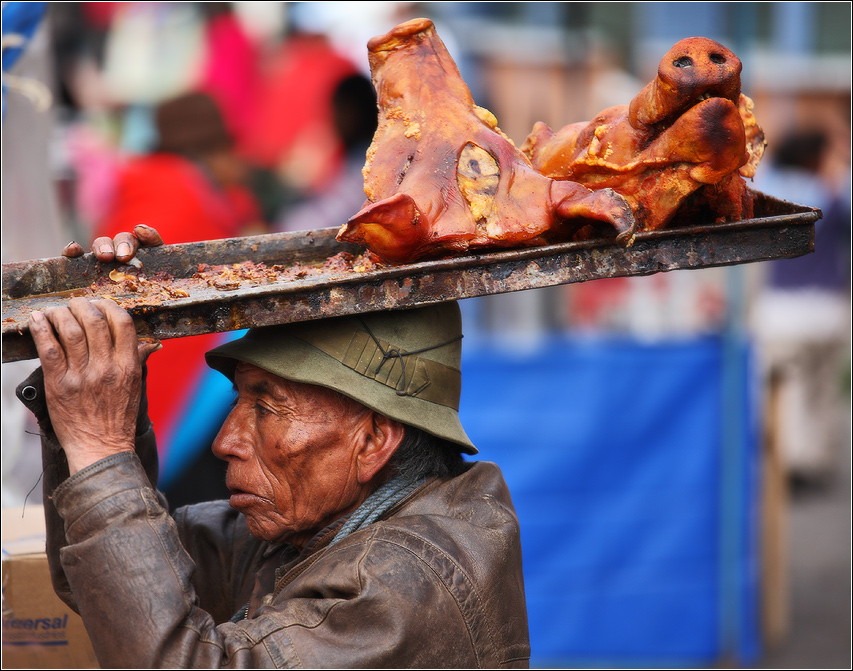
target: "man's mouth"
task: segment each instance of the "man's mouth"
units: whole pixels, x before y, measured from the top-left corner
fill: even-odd
[[[232,507],[239,510],[247,508],[251,506],[256,505],[260,502],[270,502],[267,498],[258,494],[229,485],[227,485],[228,490],[230,495],[229,502]]]
[[[242,509],[248,507],[258,500],[259,497],[251,493],[239,489],[229,488],[230,495],[229,502],[231,506],[236,509]]]
[[[226,478],[226,488],[228,489],[230,496],[235,497],[233,496],[249,495],[252,493],[239,487],[235,483],[231,482]]]

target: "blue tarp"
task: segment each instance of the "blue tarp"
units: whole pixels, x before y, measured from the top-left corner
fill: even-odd
[[[533,666],[704,666],[723,660],[753,661],[758,648],[756,513],[758,444],[749,390],[749,348],[734,347],[723,337],[653,345],[630,341],[557,339],[525,355],[478,347],[464,354],[461,418],[483,459],[497,462],[504,471],[520,518]]]

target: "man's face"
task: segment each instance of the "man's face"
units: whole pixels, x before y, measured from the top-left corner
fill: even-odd
[[[366,426],[372,422],[372,412],[354,401],[350,401],[325,388],[285,380],[254,366],[240,362],[235,372],[236,402],[212,446],[215,455],[228,463],[226,484],[231,493],[230,505],[245,515],[252,535],[268,541],[286,540],[301,547],[318,531],[345,513],[356,508],[369,494],[367,486],[358,482],[356,466],[357,446]]]

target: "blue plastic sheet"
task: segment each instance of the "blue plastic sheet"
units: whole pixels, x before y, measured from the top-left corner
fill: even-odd
[[[748,661],[757,655],[756,463],[758,458],[754,411],[750,404],[748,347],[737,347],[732,360],[730,346],[723,337],[652,345],[629,341],[557,340],[524,355],[478,347],[464,353],[461,418],[483,459],[497,462],[504,471],[520,518],[533,666],[581,666],[640,667],[713,665],[722,659]],[[723,468],[725,454],[734,455],[734,468]],[[732,371],[739,390],[732,408]]]

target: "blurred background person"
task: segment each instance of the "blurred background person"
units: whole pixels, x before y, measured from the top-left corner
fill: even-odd
[[[286,28],[284,34],[265,59],[255,105],[250,114],[251,120],[239,148],[242,155],[255,166],[254,185],[269,218],[278,218],[284,210],[308,195],[323,191],[335,177],[344,159],[344,149],[335,129],[332,107],[332,95],[341,80],[358,72],[356,65],[333,45],[326,32],[327,26],[323,13],[314,6],[326,3],[294,3],[288,7]]]
[[[815,223],[815,252],[804,256],[764,263],[764,282],[753,307],[752,324],[763,365],[773,431],[781,459],[793,484],[819,484],[836,474],[839,452],[845,446],[845,375],[849,365],[851,213],[849,195],[823,176],[823,168],[830,140],[827,130],[818,127],[791,130],[778,142],[770,163],[758,177],[757,185],[760,190],[786,200],[821,208],[824,217]]]
[[[96,228],[96,237],[132,229],[138,222],[156,227],[170,244],[224,238],[264,231],[260,206],[246,184],[249,168],[235,150],[233,137],[226,127],[217,103],[207,94],[195,92],[182,95],[159,104],[155,111],[157,141],[152,152],[130,158],[122,168],[105,218]]]
[[[277,229],[287,231],[316,229],[340,226],[361,209],[366,199],[362,169],[365,163],[367,150],[371,143],[378,124],[376,93],[370,80],[362,74],[356,73],[345,78],[338,84],[332,95],[331,104],[334,129],[343,150],[343,156],[334,174],[322,190],[312,193],[283,211],[276,225]]]
[[[217,103],[229,132],[233,137],[238,148],[251,131],[252,115],[256,107],[256,100],[261,82],[261,68],[264,45],[253,39],[234,10],[234,3],[224,2],[198,2],[204,26],[204,54],[195,89],[210,95]]]

